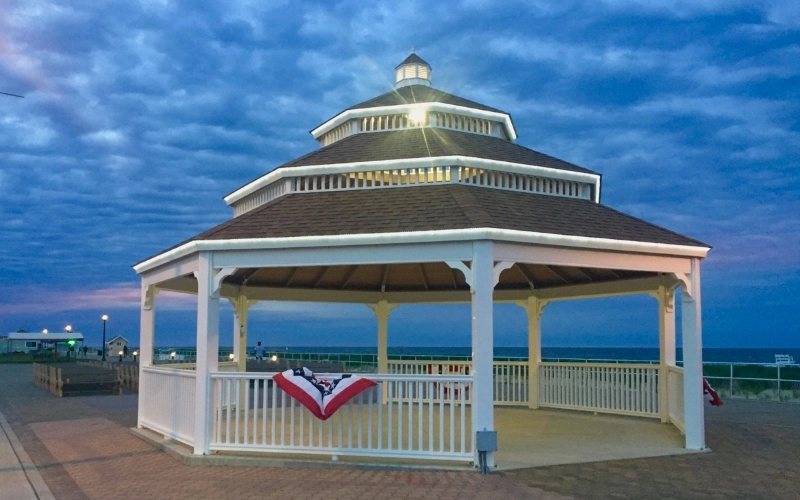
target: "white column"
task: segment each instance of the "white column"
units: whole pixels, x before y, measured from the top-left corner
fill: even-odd
[[[380,300],[376,305],[368,304],[375,314],[377,319],[377,351],[378,373],[383,374],[388,373],[388,320],[392,310],[397,306],[388,303],[386,300]],[[388,386],[384,383],[382,399],[385,405],[388,397]]]
[[[474,380],[472,398],[472,433],[484,430],[494,430],[493,409],[493,304],[494,270],[492,242],[487,241],[478,241],[473,243],[473,256],[471,268],[472,340],[472,363]],[[493,468],[495,463],[494,452],[489,452],[486,457],[488,466]],[[478,464],[478,453],[476,451],[473,463]]]
[[[542,301],[535,296],[530,296],[527,302],[523,303],[528,319],[528,334],[529,356],[528,372],[529,395],[529,408],[534,409],[538,409],[539,395],[539,366],[541,362],[541,317],[547,302]]]
[[[659,345],[660,349],[659,378],[658,390],[659,394],[659,405],[661,421],[665,423],[669,422],[669,400],[668,396],[669,390],[669,366],[675,366],[676,354],[674,295],[674,289],[660,286],[656,295],[658,300],[659,314]]]
[[[234,314],[233,319],[233,338],[234,360],[237,364],[237,372],[246,372],[247,345],[248,333],[248,314],[250,306],[258,301],[252,301],[243,295],[238,295],[235,299],[231,299]]]
[[[704,402],[702,383],[703,376],[702,355],[702,338],[700,268],[699,259],[693,258],[691,266],[691,272],[687,277],[687,281],[682,288],[682,343],[683,351],[685,432],[686,448],[698,450],[705,448],[704,418]]]
[[[145,414],[144,395],[148,389],[144,383],[145,378],[141,374],[141,368],[152,366],[154,343],[155,317],[155,296],[158,290],[152,285],[149,286],[142,283],[141,292],[140,317],[139,365],[140,372],[139,377],[140,382],[138,400],[139,398],[137,427],[142,428],[141,423]]]
[[[215,273],[212,267],[212,254],[208,252],[201,252],[198,260],[199,268],[196,274],[198,285],[197,325],[197,350],[195,404],[194,455],[208,454],[212,420],[211,413],[212,388],[209,373],[218,369],[219,333],[219,295],[214,282]]]

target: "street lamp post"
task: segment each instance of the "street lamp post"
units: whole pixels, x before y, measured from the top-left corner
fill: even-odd
[[[70,352],[71,346],[70,341],[68,338],[67,345],[67,349],[66,356],[68,360],[70,357]],[[72,326],[68,324],[68,325],[65,326],[65,330],[66,332],[71,334],[72,332]]]
[[[102,319],[103,323],[103,335],[102,356],[102,361],[106,361],[106,323],[108,319],[108,315],[104,314],[101,319]]]

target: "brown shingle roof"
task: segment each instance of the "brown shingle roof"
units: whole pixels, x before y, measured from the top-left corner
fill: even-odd
[[[422,64],[426,65],[430,67],[430,64],[425,61],[415,53],[412,52],[409,56],[404,59],[396,68],[398,68],[403,65],[408,64]]]
[[[487,111],[508,114],[503,111],[466,99],[445,92],[425,85],[410,85],[398,88],[376,97],[353,106],[347,109],[360,109],[384,106],[390,106],[417,103],[431,103],[436,102]]]
[[[319,149],[282,165],[279,168],[373,161],[435,157],[440,156],[463,156],[502,161],[578,172],[591,173],[595,172],[499,138],[452,130],[433,128],[419,129],[410,129],[356,134]]]
[[[591,201],[459,185],[433,185],[408,188],[382,189],[294,194],[284,196],[200,234],[190,240],[206,240],[316,236],[484,228],[504,229],[562,235],[706,247],[703,243]]]

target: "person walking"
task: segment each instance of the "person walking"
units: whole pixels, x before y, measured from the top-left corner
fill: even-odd
[[[263,360],[264,351],[264,347],[262,346],[260,341],[259,341],[256,346],[255,353],[256,360],[261,361]]]

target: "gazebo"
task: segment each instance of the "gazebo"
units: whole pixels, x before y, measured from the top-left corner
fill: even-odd
[[[477,462],[482,451],[491,467],[495,459],[491,440],[496,405],[560,408],[655,418],[678,427],[685,435],[685,448],[704,449],[700,264],[710,246],[610,208],[600,203],[600,174],[519,145],[511,114],[432,88],[430,65],[413,53],[396,68],[396,89],[342,111],[310,132],[321,147],[259,177],[223,198],[233,211],[233,218],[133,266],[141,278],[140,384],[138,425],[189,445],[195,454],[234,452],[319,454]],[[328,421],[319,421],[266,380],[273,374],[245,372],[249,307],[258,301],[366,303],[377,315],[378,366],[375,390],[355,398]],[[661,354],[659,364],[546,363],[541,360],[540,319],[545,306],[552,301],[649,293],[658,300]],[[472,358],[469,363],[418,363],[387,360],[388,317],[396,305],[421,303],[471,303]],[[197,294],[197,363],[177,366],[152,365],[156,296],[159,290]],[[493,303],[510,301],[523,307],[528,315],[529,360],[523,363],[493,362]],[[219,361],[220,299],[228,299],[234,307],[233,362]],[[675,366],[675,293],[681,293],[683,368]],[[476,432],[487,432],[489,446],[477,442]]]

